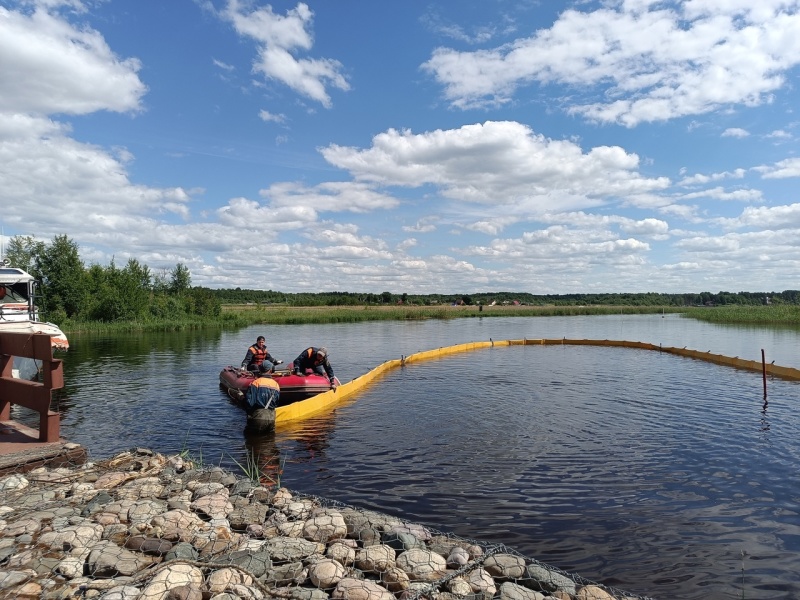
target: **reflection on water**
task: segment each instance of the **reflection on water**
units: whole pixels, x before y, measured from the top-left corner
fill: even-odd
[[[258,434],[245,432],[246,449],[249,457],[260,466],[261,483],[271,486],[282,483],[287,457],[291,457],[292,470],[308,470],[310,465],[317,474],[325,473],[326,453],[335,424],[330,414],[325,417],[310,420],[295,428],[283,429],[277,435],[275,431]]]
[[[86,446],[94,459],[136,446],[147,446],[161,452],[188,450],[207,464],[221,464],[236,472],[254,456],[265,482],[278,480],[291,489],[394,514],[466,537],[506,543],[527,555],[608,584],[662,598],[800,598],[800,531],[798,411],[799,384],[769,378],[769,402],[763,396],[761,375],[661,353],[614,348],[526,346],[483,350],[398,369],[333,413],[263,436],[244,435],[245,416],[218,387],[218,371],[227,364],[237,364],[256,335],[265,334],[272,354],[288,361],[309,344],[328,346],[337,376],[347,382],[386,360],[437,347],[476,340],[535,338],[619,339],[690,348],[760,360],[761,347],[776,363],[800,368],[797,331],[710,327],[674,316],[473,319],[442,322],[255,327],[233,333],[206,332],[108,337],[71,336],[71,350],[64,357],[66,387],[57,397],[64,437]]]
[[[283,473],[285,460],[281,458],[281,452],[275,440],[274,432],[255,434],[245,431],[245,442],[247,466],[256,466],[260,484],[269,487],[276,487],[280,486]]]

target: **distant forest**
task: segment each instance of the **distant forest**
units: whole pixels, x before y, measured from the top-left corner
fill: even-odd
[[[274,304],[296,306],[400,305],[490,305],[494,303],[498,305],[563,306],[599,305],[640,306],[701,306],[736,305],[800,304],[800,290],[788,290],[781,292],[709,292],[676,294],[642,293],[547,294],[543,295],[513,292],[486,292],[467,294],[397,294],[387,291],[380,294],[341,292],[303,293],[290,293],[244,289],[238,287],[231,289],[202,289],[223,304]]]
[[[25,269],[39,281],[37,303],[44,318],[60,324],[67,320],[93,322],[215,320],[221,316],[223,305],[275,305],[303,307],[416,305],[420,306],[449,305],[604,306],[654,306],[675,307],[741,305],[800,305],[800,291],[766,292],[710,292],[675,294],[646,293],[538,294],[511,292],[484,292],[468,294],[434,294],[329,292],[311,293],[290,293],[237,288],[215,289],[192,285],[190,270],[181,262],[172,269],[152,272],[148,266],[131,257],[123,266],[117,266],[113,259],[109,265],[85,264],[78,253],[78,244],[65,235],[58,235],[48,244],[28,236],[14,236],[9,242],[5,252],[10,264]]]

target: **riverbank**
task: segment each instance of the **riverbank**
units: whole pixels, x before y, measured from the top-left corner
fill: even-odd
[[[288,325],[354,323],[370,321],[403,321],[448,320],[470,318],[589,316],[640,314],[681,314],[685,317],[715,323],[737,323],[800,327],[800,305],[685,307],[670,306],[552,305],[460,305],[419,306],[414,305],[312,306],[295,306],[260,304],[224,305],[218,317],[187,317],[180,319],[163,319],[107,322],[62,320],[59,325],[67,334],[84,333],[162,332],[204,329],[234,329],[255,325]]]
[[[182,455],[166,456],[139,448],[99,462],[12,474],[0,479],[0,593],[5,597],[55,600],[80,596],[113,600],[212,600],[281,598],[289,600],[409,600],[423,597],[444,600],[463,598],[517,600],[600,600],[641,598],[570,575],[521,555],[506,547],[465,540],[389,516],[348,507],[329,500],[293,494],[287,489],[215,468],[199,468]]]

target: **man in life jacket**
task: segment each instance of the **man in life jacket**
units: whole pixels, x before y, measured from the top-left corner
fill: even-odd
[[[252,382],[248,388],[245,396],[247,413],[250,415],[259,409],[275,409],[278,403],[280,392],[279,384],[271,377],[267,376],[260,376]]]
[[[337,387],[336,381],[333,370],[328,358],[328,353],[326,347],[309,347],[302,352],[293,362],[293,370],[296,375],[305,376],[307,368],[320,375],[327,376],[334,391]]]
[[[268,373],[272,372],[275,366],[283,363],[283,360],[277,360],[269,353],[265,344],[265,340],[264,336],[258,336],[256,343],[249,347],[241,366],[246,370],[259,373]]]

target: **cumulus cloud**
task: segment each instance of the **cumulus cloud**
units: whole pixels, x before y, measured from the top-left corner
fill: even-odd
[[[259,118],[266,122],[285,123],[286,119],[285,115],[281,114],[277,114],[271,113],[266,110],[261,110],[259,113]]]
[[[727,225],[731,227],[756,227],[760,229],[778,230],[781,229],[790,229],[795,230],[800,228],[800,203],[793,203],[795,204],[771,207],[746,207],[738,218],[727,221]]]
[[[9,115],[0,113],[0,185],[4,198],[3,217],[6,223],[25,229],[25,223],[32,211],[38,213],[43,224],[43,234],[58,234],[67,227],[72,231],[81,232],[92,231],[92,224],[119,231],[126,227],[122,216],[139,217],[169,212],[186,216],[186,206],[191,197],[181,188],[153,188],[132,183],[122,163],[102,148],[78,142],[66,135],[68,128],[51,120],[21,114]],[[104,207],[102,212],[97,210],[98,205]]]
[[[650,217],[639,220],[617,215],[605,215],[593,214],[579,211],[577,212],[555,213],[548,213],[537,219],[539,222],[565,224],[575,228],[583,229],[588,232],[617,227],[622,231],[631,234],[662,237],[669,232],[669,225],[666,221]]]
[[[5,82],[0,88],[0,112],[36,114],[85,114],[100,110],[123,112],[141,110],[140,102],[147,89],[138,76],[141,65],[136,58],[121,59],[114,54],[99,33],[91,28],[74,26],[58,16],[47,11],[46,4],[40,3],[30,12],[12,11],[0,6],[0,81]]]
[[[691,200],[699,198],[706,198],[724,201],[739,201],[750,202],[759,201],[763,198],[761,190],[747,189],[740,189],[728,191],[720,187],[715,187],[704,190],[680,195],[675,199],[684,200]]]
[[[421,67],[443,86],[445,98],[455,107],[463,109],[504,105],[512,101],[519,87],[535,83],[543,85],[564,85],[578,90],[578,101],[566,110],[595,122],[617,123],[628,127],[685,116],[703,114],[727,105],[754,106],[772,101],[773,93],[785,84],[787,73],[800,62],[800,19],[796,1],[766,0],[756,3],[720,1],[612,2],[595,11],[565,10],[551,27],[499,47],[473,51],[461,51],[441,46]]]
[[[800,158],[790,158],[778,162],[770,166],[760,166],[755,169],[761,173],[764,179],[780,179],[800,176]]]
[[[771,132],[765,136],[768,139],[785,140],[789,140],[793,137],[790,133],[783,130],[778,129]]]
[[[300,183],[288,182],[282,182],[273,185],[269,188],[260,191],[261,196],[268,200],[271,207],[308,207],[320,212],[342,212],[346,211],[360,213],[368,212],[379,209],[390,209],[398,205],[399,201],[394,197],[376,191],[372,185],[356,182],[326,182],[313,187],[308,187]]]
[[[494,205],[522,206],[527,213],[559,208],[565,210],[597,205],[607,196],[622,197],[665,189],[670,184],[667,178],[648,178],[638,173],[639,157],[616,146],[598,146],[584,153],[580,146],[570,141],[548,139],[518,122],[489,122],[467,126],[456,129],[432,131],[418,134],[391,129],[374,137],[371,149],[362,149],[332,145],[322,149],[322,154],[328,162],[351,173],[356,179],[380,184],[413,187],[429,184],[438,187],[444,197],[455,201]]]
[[[146,88],[136,75],[140,67],[138,59],[120,59],[109,48],[100,34],[88,26],[74,26],[56,11],[66,7],[79,14],[84,8],[80,2],[40,1],[22,4],[31,10],[11,11],[0,6],[0,80],[5,82],[0,91],[0,187],[3,191],[3,222],[8,226],[43,238],[68,232],[83,242],[118,247],[121,234],[125,236],[127,246],[116,254],[120,260],[129,256],[132,248],[153,250],[161,246],[180,246],[196,235],[208,234],[199,226],[186,226],[192,194],[179,187],[151,187],[133,183],[125,166],[133,162],[133,155],[122,145],[107,149],[73,139],[70,125],[48,117],[48,113],[80,115],[101,110],[137,113]],[[28,231],[31,214],[37,214],[35,231]]]
[[[700,185],[716,181],[728,179],[742,179],[746,173],[746,169],[739,168],[732,171],[727,171],[709,174],[697,174],[686,177],[679,182],[678,183],[679,186],[688,187],[700,184]]]
[[[314,14],[305,3],[299,3],[284,16],[276,14],[269,5],[249,10],[249,3],[229,0],[222,16],[231,22],[236,32],[253,40],[258,44],[258,55],[253,64],[253,70],[270,80],[278,81],[298,93],[318,102],[328,109],[333,105],[327,89],[328,85],[345,92],[351,87],[342,71],[343,65],[335,59],[298,58],[297,53],[310,51],[313,45],[313,38],[309,31]]]
[[[435,223],[439,220],[439,216],[429,216],[418,220],[414,225],[406,226],[402,226],[402,231],[420,233],[429,233],[435,231],[436,227]]]
[[[724,130],[721,136],[725,137],[744,138],[749,136],[751,134],[747,130],[740,128],[729,128]]]

